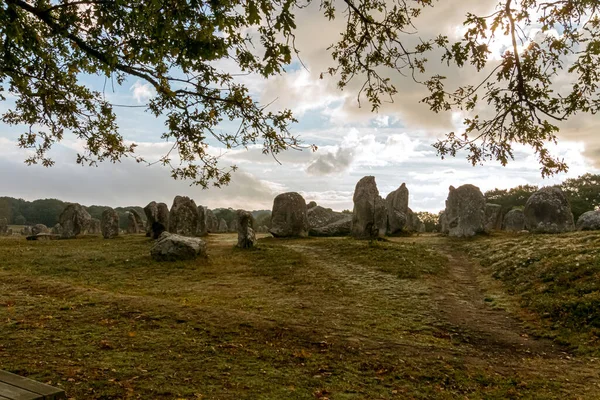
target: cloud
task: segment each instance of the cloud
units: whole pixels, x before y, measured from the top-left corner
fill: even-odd
[[[380,140],[375,133],[360,134],[358,129],[353,128],[342,140],[339,145],[322,147],[317,153],[317,158],[307,166],[306,172],[311,175],[326,175],[344,172],[351,168],[355,169],[363,167],[384,167],[401,163],[423,157],[432,151],[416,149],[421,145],[421,141],[412,138],[406,133],[395,133],[387,134]]]
[[[155,95],[155,91],[150,83],[144,83],[140,80],[137,80],[130,88],[133,98],[140,104],[145,103],[151,98]]]

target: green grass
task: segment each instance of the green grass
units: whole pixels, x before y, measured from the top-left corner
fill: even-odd
[[[113,240],[90,237],[66,241],[29,242],[19,237],[0,239],[0,368],[65,388],[70,398],[83,399],[389,399],[451,399],[562,398],[566,397],[597,398],[600,388],[590,384],[586,373],[599,373],[587,363],[575,362],[564,372],[565,359],[544,359],[479,348],[448,338],[434,288],[446,279],[447,260],[429,246],[404,237],[397,242],[368,243],[347,239],[261,240],[257,249],[246,251],[234,248],[235,235],[210,235],[208,260],[156,263],[149,256],[150,240],[141,236],[128,236]]]
[[[502,282],[508,294],[515,296],[521,305],[547,323],[550,330],[547,334],[584,351],[597,351],[600,341],[600,232],[578,232],[559,235],[509,235],[479,240],[466,246],[471,255],[480,260],[482,265],[497,279]]]

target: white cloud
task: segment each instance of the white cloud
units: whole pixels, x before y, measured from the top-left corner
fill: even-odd
[[[155,91],[150,83],[144,83],[140,80],[137,80],[130,88],[133,98],[140,104],[146,103],[147,101],[155,95]]]

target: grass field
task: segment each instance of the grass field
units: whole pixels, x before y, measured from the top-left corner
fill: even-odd
[[[64,241],[30,242],[20,237],[0,238],[0,368],[64,388],[73,399],[520,399],[600,399],[600,373],[598,331],[582,321],[577,307],[556,315],[547,315],[547,307],[537,304],[539,288],[522,289],[522,281],[544,279],[560,272],[561,257],[546,258],[547,275],[517,273],[507,260],[522,265],[521,249],[527,247],[544,255],[543,246],[556,247],[555,240],[580,243],[572,257],[586,253],[586,266],[598,266],[597,234],[574,234],[560,237],[533,237],[500,236],[461,241],[430,235],[392,239],[387,242],[360,242],[345,238],[289,240],[262,238],[257,249],[246,251],[234,248],[236,235],[211,235],[208,239],[210,259],[189,262],[157,263],[149,258],[150,239],[133,235],[112,240],[90,237]],[[574,301],[578,278],[569,285],[553,285],[556,302]],[[585,286],[591,288],[585,296],[598,296],[597,286]],[[566,325],[555,325],[565,318],[576,318]]]

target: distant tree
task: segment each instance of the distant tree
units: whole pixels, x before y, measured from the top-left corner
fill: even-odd
[[[213,212],[219,221],[221,218],[226,221],[228,225],[235,219],[237,219],[237,216],[236,211],[231,208],[220,208],[213,210]]]
[[[341,213],[346,214],[352,214],[352,211],[348,209],[345,209],[341,211],[343,212]]]
[[[534,185],[521,185],[510,189],[496,189],[488,191],[484,194],[487,203],[491,203],[501,205],[504,213],[511,210],[511,209],[519,207],[524,207],[530,196],[538,190],[538,187]]]
[[[27,221],[26,222],[26,218],[22,215],[17,215],[13,220],[13,224],[18,225],[25,225]]]
[[[255,219],[255,224],[256,228],[260,227],[261,226],[265,226],[269,228],[271,227],[271,211],[269,210],[260,210],[258,211],[253,211],[253,215]]]
[[[60,215],[66,206],[68,204],[58,199],[39,199],[26,204],[24,207],[25,209],[22,214],[30,224],[36,224],[40,223],[45,225],[51,227],[58,223]]]
[[[600,175],[587,173],[577,178],[570,178],[564,181],[560,186],[569,199],[574,217],[576,219],[582,214],[587,211],[599,209],[600,205]]]
[[[439,217],[440,213],[420,212],[415,213],[419,218],[425,225],[426,232],[432,232],[435,230],[439,232],[440,230],[439,221]]]

